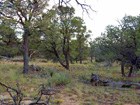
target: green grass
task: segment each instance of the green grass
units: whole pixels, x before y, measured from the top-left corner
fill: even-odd
[[[139,82],[140,78],[139,77],[127,78],[128,77],[122,78],[121,76],[120,67],[117,65],[112,66],[114,67],[107,68],[100,66],[97,64],[74,64],[70,65],[70,71],[65,70],[65,69],[58,64],[53,63],[49,62],[45,63],[37,62],[38,61],[34,62],[31,62],[31,64],[34,64],[39,66],[43,68],[42,71],[38,72],[31,72],[30,71],[28,75],[23,75],[22,72],[22,63],[2,62],[0,62],[0,81],[12,87],[16,87],[16,82],[19,82],[21,89],[24,94],[25,98],[28,97],[32,98],[32,99],[36,98],[41,84],[43,84],[48,87],[52,86],[55,87],[60,87],[60,92],[56,94],[53,98],[52,102],[53,102],[57,105],[61,105],[63,102],[71,100],[78,104],[76,105],[104,105],[109,103],[113,103],[113,105],[123,105],[127,103],[133,104],[137,104],[140,103],[140,97],[138,91],[138,90],[131,88],[132,89],[120,90],[115,88],[98,86],[92,86],[89,82],[91,73],[95,73],[99,75],[102,79],[111,79],[115,81],[119,81],[130,80],[135,82]],[[2,87],[0,85],[0,94],[5,94],[6,90]],[[52,78],[51,74],[53,74]]]
[[[68,74],[61,72],[59,73],[54,73],[52,77],[48,78],[48,81],[47,85],[50,86],[54,86],[52,87],[57,86],[63,86],[69,84],[71,81],[71,79]]]

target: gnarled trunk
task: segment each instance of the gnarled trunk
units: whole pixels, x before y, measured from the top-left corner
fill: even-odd
[[[93,56],[90,56],[90,60],[92,64],[93,62]]]
[[[25,30],[23,37],[23,52],[24,50],[23,54],[24,52],[23,57],[24,64],[23,67],[23,73],[26,74],[28,73],[29,65],[29,61],[28,48],[29,50],[28,45],[28,41],[29,31],[27,30]]]
[[[70,47],[69,42],[69,38],[67,38],[67,47],[65,53],[65,57],[66,65],[66,69],[69,70],[69,66],[70,54],[70,50],[69,45]]]
[[[133,69],[133,64],[130,68],[129,72],[128,77],[132,77],[131,76]]]
[[[125,75],[124,68],[125,63],[122,61],[121,62],[121,69],[122,77],[126,76]]]
[[[82,60],[83,62],[82,57],[81,54],[79,60],[81,65],[83,63]]]
[[[128,77],[131,77],[133,70],[136,70],[137,69],[136,65],[132,65],[130,68],[129,72]]]
[[[56,49],[56,44],[54,43],[53,42],[52,47],[52,48],[54,50],[49,52],[54,53],[58,60],[61,65],[68,70],[69,70],[69,56],[66,56],[65,54],[65,62],[62,61],[59,54],[58,55],[58,51]],[[67,57],[68,57],[68,58],[67,59]]]

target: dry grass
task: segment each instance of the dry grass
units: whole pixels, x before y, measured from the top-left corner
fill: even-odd
[[[120,72],[118,65],[113,66],[115,67],[106,68],[102,67],[92,64],[73,64],[69,66],[71,66],[70,71],[65,70],[64,68],[57,63],[55,63],[47,62],[47,63],[36,61],[37,62],[32,62],[29,64],[34,64],[39,66],[44,69],[41,70],[43,71],[37,72],[31,72],[27,75],[23,75],[22,72],[22,63],[14,62],[0,62],[0,81],[10,86],[15,87],[16,82],[17,80],[20,84],[25,97],[32,98],[32,99],[36,98],[41,84],[45,84],[47,87],[49,86],[48,81],[50,82],[57,83],[57,81],[59,77],[61,82],[59,86],[55,85],[52,86],[60,90],[60,93],[57,93],[51,100],[54,105],[68,105],[68,104],[65,103],[69,103],[69,105],[108,105],[112,104],[113,105],[123,105],[128,103],[133,105],[134,104],[135,105],[140,103],[140,90],[137,90],[133,88],[131,89],[122,89],[122,90],[110,87],[95,86],[91,86],[89,82],[91,73],[95,73],[100,75],[102,79],[111,79],[116,81],[129,80],[133,81],[138,82],[140,81],[140,77],[126,78],[122,78]],[[0,86],[0,94],[5,94],[5,90],[4,88]],[[54,79],[50,79],[53,77],[50,77],[50,72],[54,72]],[[70,80],[69,82],[66,81]],[[62,84],[65,83],[66,82],[66,84]]]

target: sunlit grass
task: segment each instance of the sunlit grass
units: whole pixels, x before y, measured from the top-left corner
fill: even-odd
[[[41,84],[43,84],[48,87],[53,86],[53,87],[58,86],[63,86],[62,91],[60,87],[60,93],[56,94],[54,101],[55,104],[58,105],[64,102],[66,97],[77,97],[72,99],[76,100],[75,101],[79,102],[79,105],[97,105],[99,104],[103,105],[108,102],[113,102],[113,105],[122,105],[125,103],[131,103],[133,104],[140,103],[140,97],[135,89],[133,89],[121,90],[109,87],[95,86],[91,86],[89,81],[90,81],[91,72],[99,75],[101,79],[110,79],[116,81],[121,81],[130,80],[135,82],[139,82],[140,78],[139,77],[133,78],[121,77],[120,67],[117,65],[108,68],[101,66],[97,64],[71,64],[70,67],[70,71],[66,70],[58,63],[33,61],[29,63],[31,64],[37,65],[42,68],[42,70],[38,72],[31,72],[30,71],[28,75],[24,75],[23,76],[22,71],[23,68],[22,63],[15,62],[17,63],[11,62],[0,62],[0,81],[11,87],[16,87],[16,82],[19,82],[21,88],[23,92],[25,97],[27,97],[36,98]],[[2,87],[0,85],[0,94],[4,93],[6,90]],[[51,74],[53,74],[52,78]]]

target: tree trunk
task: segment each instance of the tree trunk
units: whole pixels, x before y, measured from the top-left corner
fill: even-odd
[[[66,67],[65,67],[68,71],[69,69],[69,54],[67,54],[65,55]]]
[[[82,44],[81,39],[80,37],[79,44],[79,61],[81,65],[82,63],[83,54],[81,53],[83,53],[82,48],[81,42]]]
[[[70,67],[69,68],[70,58],[70,38],[69,36],[68,40],[67,44],[68,43],[67,55],[67,59],[68,71]]]
[[[133,70],[136,70],[137,69],[136,65],[132,65],[130,68],[129,72],[128,77],[131,77]]]
[[[26,74],[28,73],[29,66],[29,62],[28,51],[28,37],[29,33],[26,29],[23,36],[23,52],[24,50],[23,54],[24,52],[23,57],[24,64],[23,67],[23,73]]]
[[[56,46],[54,42],[52,47],[53,51],[52,51],[55,55],[57,58],[59,62],[64,68],[69,69],[69,63],[68,66],[65,64],[64,63],[61,59],[56,49]]]
[[[78,59],[77,58],[75,59],[76,63],[78,63]]]
[[[93,63],[93,56],[91,56],[90,59],[91,63]]]
[[[68,35],[68,29],[66,28],[64,37],[63,42],[63,46],[62,50],[63,48],[63,52],[65,59],[65,66],[64,67],[68,70],[69,70],[69,66],[70,54],[70,47],[69,43],[70,37]]]
[[[79,56],[79,61],[81,65],[82,63],[82,51],[80,47]]]
[[[132,77],[131,76],[133,69],[133,64],[130,68],[129,72],[128,77]]]
[[[73,64],[73,59],[70,55],[70,63]]]
[[[69,37],[67,37],[67,42],[66,40],[67,44],[65,51],[64,49],[65,53],[64,52],[65,55],[66,67],[67,70],[69,70],[69,64],[70,56],[70,52],[69,41]]]
[[[82,58],[80,56],[80,60],[79,58],[80,61],[80,64],[82,64]]]
[[[124,64],[125,64],[122,60],[121,63],[121,69],[122,77],[126,76],[125,75],[124,70]]]

